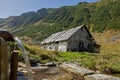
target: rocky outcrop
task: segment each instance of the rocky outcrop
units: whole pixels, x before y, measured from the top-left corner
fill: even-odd
[[[61,68],[67,71],[75,74],[79,76],[77,77],[81,77],[81,80],[120,80],[120,78],[119,78],[112,76],[98,73],[94,71],[83,68],[75,64],[71,63],[62,63],[64,64],[60,65],[60,69]]]

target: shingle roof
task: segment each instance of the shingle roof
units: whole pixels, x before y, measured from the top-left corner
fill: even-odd
[[[43,41],[40,43],[43,44],[53,42],[61,41],[69,39],[72,35],[82,27],[85,25],[80,25],[82,26],[78,26],[78,27],[67,30],[55,33],[56,34],[53,34]]]

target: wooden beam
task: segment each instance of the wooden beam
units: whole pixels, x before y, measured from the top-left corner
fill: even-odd
[[[17,51],[13,51],[11,57],[11,69],[10,76],[10,80],[17,80],[17,74],[18,62],[18,52]]]

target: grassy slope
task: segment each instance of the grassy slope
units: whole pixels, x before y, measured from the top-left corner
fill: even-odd
[[[28,47],[27,45],[27,49],[31,51],[29,52],[33,54],[30,54],[30,56],[40,60],[42,62],[50,61],[54,61],[59,63],[66,62],[77,62],[78,64],[79,65],[85,67],[89,69],[96,70],[100,70],[102,72],[111,73],[115,73],[120,72],[120,61],[119,56],[120,58],[120,53],[107,53],[93,54],[85,52],[63,52],[47,51],[41,50],[41,49],[35,46],[30,46]]]
[[[40,46],[30,45],[25,44],[25,48],[26,46],[27,50],[29,50],[31,54],[29,56],[39,59],[42,62],[51,61],[55,61],[59,63],[64,62],[77,62],[79,66],[80,65],[87,68],[94,70],[100,70],[101,72],[110,73],[116,73],[120,72],[120,60],[119,56],[120,58],[120,31],[108,30],[110,31],[107,31],[103,33],[93,33],[93,37],[94,36],[96,41],[101,45],[101,49],[100,53],[95,53],[95,54],[84,52],[62,52],[50,51],[46,51],[41,49]],[[114,37],[117,36],[119,37],[119,38]]]
[[[98,43],[101,45],[101,53],[115,53],[119,54],[120,52],[120,30],[108,30],[102,33],[93,33],[93,35],[95,39],[97,42]]]

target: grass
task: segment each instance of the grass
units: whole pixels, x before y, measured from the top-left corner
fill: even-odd
[[[120,59],[119,61],[120,54],[116,53],[96,53],[92,54],[94,53],[80,52],[65,52],[49,51],[43,50],[38,46],[30,46],[26,44],[25,45],[26,49],[29,50],[30,53],[29,56],[39,60],[39,61],[44,63],[46,62],[53,61],[58,63],[67,62],[75,62],[79,65],[86,68],[94,70],[98,70],[102,72],[109,73],[115,73],[120,72]]]
[[[38,46],[30,46],[26,44],[25,45],[26,49],[29,50],[30,53],[29,56],[39,60],[39,61],[44,63],[46,62],[53,61],[58,63],[67,62],[75,62],[79,65],[86,68],[94,70],[98,70],[105,73],[116,73],[120,72],[120,54],[118,53],[113,52],[115,53],[110,52],[112,53],[96,53],[92,54],[94,53],[80,52],[65,52],[49,51],[43,50]]]
[[[109,54],[109,53],[112,54],[110,53],[114,54],[112,53],[119,54],[120,54],[120,30],[110,30],[106,31],[102,33],[93,33],[93,36],[97,42],[98,43],[101,45],[101,52],[100,50],[101,54],[106,54],[104,53]],[[108,42],[111,38],[116,37],[114,36],[119,36],[119,39],[117,39],[114,41]]]
[[[95,34],[94,32],[94,37],[98,44],[99,43],[101,45],[101,49],[100,53],[96,53],[92,54],[94,53],[80,52],[62,52],[50,51],[42,50],[40,47],[40,46],[24,44],[26,48],[31,54],[29,54],[29,56],[34,58],[38,59],[43,62],[54,61],[58,63],[67,62],[75,62],[79,65],[86,68],[94,70],[98,70],[105,73],[120,73],[120,41],[119,39],[113,42],[106,42],[106,40],[107,40],[113,36],[114,36],[120,32],[114,32],[116,33],[109,31],[102,33],[97,33]]]
[[[115,61],[118,60],[119,60],[120,55],[118,54],[108,54],[110,55],[106,54],[97,54],[87,53],[87,55],[85,51],[84,53],[82,52],[83,53],[79,52],[60,52],[59,55],[58,54],[55,58],[56,61],[61,62],[66,62],[64,61],[69,62],[75,62],[79,65],[92,70],[100,70],[101,72],[110,73],[115,73],[120,72],[120,61]]]
[[[82,59],[86,57],[86,58],[90,56],[91,55],[87,54],[76,52],[58,52],[60,53],[56,56],[56,60],[60,61],[59,60],[59,59],[63,61],[74,61],[78,59]]]

